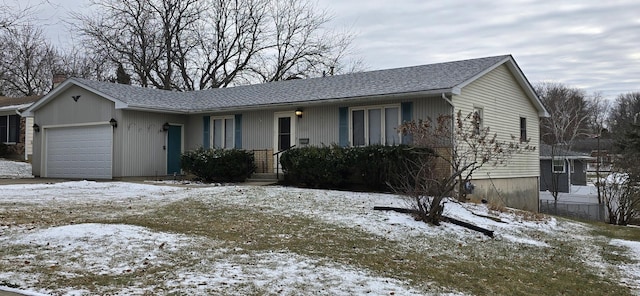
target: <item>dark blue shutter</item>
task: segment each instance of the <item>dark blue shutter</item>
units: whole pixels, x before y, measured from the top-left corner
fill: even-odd
[[[209,149],[210,147],[210,124],[211,126],[210,116],[203,116],[203,146],[205,149]]]
[[[235,133],[234,137],[235,141],[235,148],[237,149],[241,149],[242,147],[242,114],[236,114],[235,117]]]
[[[344,147],[348,146],[349,141],[348,137],[349,133],[348,127],[348,107],[340,107],[339,110],[339,146]]]
[[[412,102],[402,102],[401,105],[401,119],[402,123],[407,122],[409,122],[413,120],[413,113]],[[407,134],[402,136],[402,143],[405,144],[410,144],[412,141],[412,136],[409,134]]]

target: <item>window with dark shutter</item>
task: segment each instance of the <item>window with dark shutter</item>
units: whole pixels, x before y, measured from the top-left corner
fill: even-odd
[[[20,116],[16,115],[11,115],[9,116],[8,129],[8,142],[17,143],[19,142],[20,138]]]
[[[9,120],[8,116],[0,116],[0,142],[5,143],[9,142],[8,141],[8,136],[9,132],[8,129],[9,123],[8,125]]]

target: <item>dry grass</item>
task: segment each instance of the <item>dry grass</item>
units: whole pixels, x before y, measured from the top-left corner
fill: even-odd
[[[203,199],[188,199],[157,207],[152,205],[76,204],[61,208],[26,205],[0,205],[0,225],[10,225],[9,229],[23,229],[80,223],[107,223],[137,225],[160,231],[196,237],[207,243],[187,249],[175,254],[171,265],[164,266],[151,264],[134,272],[117,275],[86,274],[74,277],[65,276],[58,267],[36,262],[45,262],[44,258],[37,257],[33,262],[11,262],[0,266],[0,271],[7,272],[17,268],[21,271],[41,274],[41,288],[54,290],[70,287],[109,294],[134,283],[148,286],[147,295],[166,293],[161,284],[163,276],[178,268],[197,265],[202,260],[213,260],[220,256],[233,256],[268,251],[279,252],[286,251],[330,262],[336,262],[364,269],[379,275],[409,281],[413,287],[426,292],[439,292],[456,291],[477,295],[629,295],[630,291],[586,264],[580,252],[581,241],[571,241],[541,233],[534,234],[546,240],[550,247],[531,246],[499,240],[475,240],[463,241],[443,236],[411,241],[393,241],[357,229],[332,224],[297,215],[280,214],[264,211],[257,207],[240,207],[215,204]],[[616,229],[596,224],[597,236],[622,237],[640,240],[640,232]],[[249,294],[262,295],[270,292],[248,284],[218,291],[223,294],[239,288]],[[14,257],[33,251],[15,247],[3,250],[3,256]],[[602,258],[613,264],[625,260],[623,255]],[[222,245],[227,253],[213,252]],[[524,219],[541,219],[537,214]]]

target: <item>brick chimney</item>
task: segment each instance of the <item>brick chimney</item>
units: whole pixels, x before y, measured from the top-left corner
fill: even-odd
[[[52,78],[53,84],[53,88],[55,88],[59,85],[64,81],[68,78],[67,77],[66,74],[58,73],[57,73],[53,75],[53,80]]]

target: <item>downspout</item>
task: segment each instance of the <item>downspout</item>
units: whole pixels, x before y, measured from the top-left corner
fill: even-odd
[[[568,189],[569,193],[571,193],[572,183],[572,177],[571,170],[573,169],[571,160],[570,159],[566,159],[568,169],[567,173],[568,177]]]
[[[451,100],[447,97],[446,97],[445,93],[441,93],[442,99],[444,100],[452,106],[453,109],[453,104]]]
[[[446,101],[451,107],[451,131],[453,132],[455,116],[455,108],[453,102],[444,94],[446,93],[441,93],[441,95],[442,99]]]

